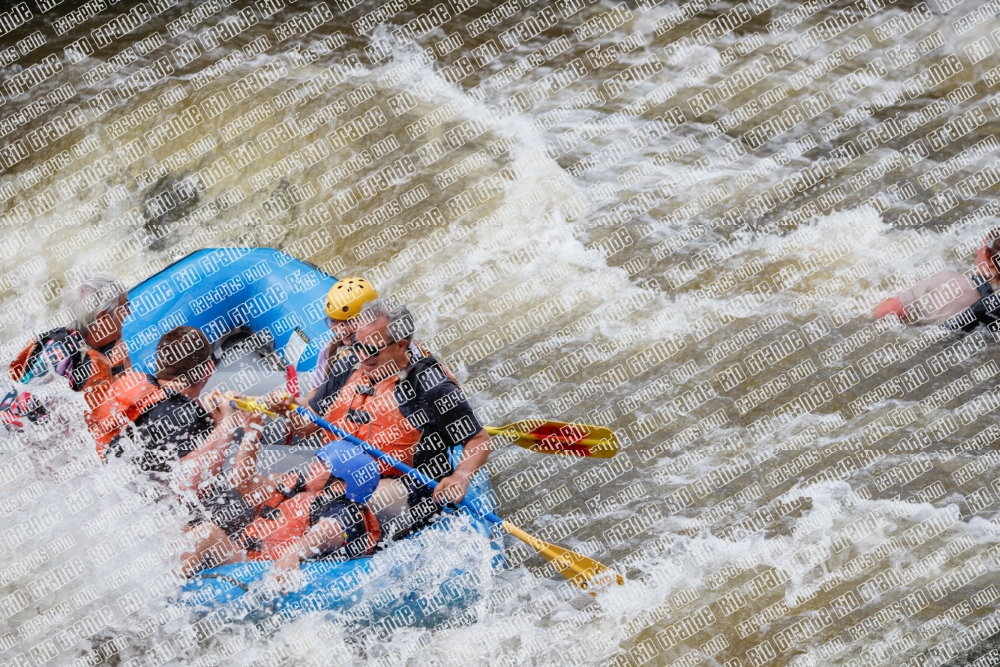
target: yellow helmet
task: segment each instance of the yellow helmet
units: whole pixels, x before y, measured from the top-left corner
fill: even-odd
[[[325,312],[331,319],[345,321],[357,316],[360,312],[364,304],[378,297],[376,290],[368,281],[360,277],[348,277],[340,280],[330,289],[326,297]]]

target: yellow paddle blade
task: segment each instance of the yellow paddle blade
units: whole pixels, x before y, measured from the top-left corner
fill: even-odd
[[[502,526],[505,531],[523,541],[534,549],[548,561],[554,563],[561,573],[576,585],[583,590],[587,590],[594,585],[606,585],[614,582],[618,585],[624,585],[624,580],[621,575],[610,570],[607,566],[573,551],[544,542],[534,537],[507,521],[503,521]]]
[[[261,413],[273,417],[277,417],[278,415],[267,408],[265,404],[259,402],[253,399],[241,399],[226,395],[225,397],[234,405],[238,408],[247,412],[252,412]]]
[[[524,448],[543,453],[552,453],[601,458],[610,458],[616,455],[618,448],[617,437],[611,429],[593,425],[544,420],[530,419],[499,427],[486,427],[486,431],[491,435],[501,436]]]

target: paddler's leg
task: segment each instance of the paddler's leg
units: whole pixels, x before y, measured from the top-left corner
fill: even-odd
[[[192,550],[181,554],[182,572],[185,577],[190,576],[204,568],[236,563],[246,560],[245,551],[232,540],[219,526],[212,522],[202,522],[192,527],[186,526],[184,530],[193,541]]]
[[[275,561],[275,575],[279,582],[286,583],[283,573],[298,569],[301,559],[339,550],[347,543],[347,531],[336,518],[322,518],[297,539],[285,546],[283,555]]]
[[[380,480],[379,484],[367,505],[377,518],[383,535],[394,536],[398,533],[407,531],[410,527],[409,506],[408,501],[409,491],[405,484],[399,479],[385,478]]]

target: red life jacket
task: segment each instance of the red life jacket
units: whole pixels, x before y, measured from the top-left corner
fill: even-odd
[[[325,465],[318,460],[313,462],[305,473],[295,472],[289,473],[279,478],[275,491],[260,507],[259,514],[242,533],[242,540],[250,558],[254,560],[275,560],[283,555],[286,549],[318,521],[324,504],[335,501],[343,494],[343,484],[333,476]],[[377,519],[366,506],[351,503],[359,515],[350,525],[342,526],[350,538],[347,542],[353,556],[371,555],[380,539],[381,533]]]
[[[106,381],[106,385],[100,385],[88,395],[97,397],[98,391],[102,392],[102,399],[94,405],[88,404],[92,409],[85,414],[88,426],[97,443],[97,452],[103,461],[107,447],[115,437],[119,435],[127,424],[134,422],[138,417],[155,404],[166,399],[166,394],[152,376],[134,371],[127,371],[112,381]]]
[[[405,464],[412,466],[415,451],[421,437],[421,431],[412,425],[400,409],[396,396],[397,384],[401,391],[413,392],[413,388],[407,383],[398,384],[401,378],[406,376],[402,373],[395,373],[372,386],[361,368],[355,370],[338,393],[327,411],[325,418],[344,430],[374,446]],[[377,459],[380,472],[383,477],[398,477],[404,474]]]

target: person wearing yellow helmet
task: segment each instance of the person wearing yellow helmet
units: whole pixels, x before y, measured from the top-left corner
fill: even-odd
[[[343,360],[343,363],[352,364],[351,336],[358,327],[358,317],[364,304],[379,297],[375,286],[360,276],[352,276],[337,281],[326,295],[326,300],[322,307],[326,314],[326,323],[333,335],[329,343],[320,350],[319,357],[316,361],[316,369],[309,384],[312,387],[304,397],[292,401],[305,406],[315,399],[318,391],[323,387],[327,377],[337,362]],[[280,402],[280,390],[272,398]]]
[[[328,292],[324,306],[328,326],[333,333],[331,340],[321,351],[317,360],[316,370],[311,383],[312,387],[304,397],[295,399],[278,399],[270,403],[272,409],[285,412],[292,402],[309,408],[326,397],[318,393],[323,390],[329,377],[339,371],[341,366],[354,366],[359,361],[351,346],[351,337],[365,322],[361,314],[365,304],[378,298],[378,292],[371,282],[362,277],[353,276],[339,280]],[[410,339],[408,350],[414,360],[431,356],[430,351],[418,342]],[[456,377],[445,365],[439,364],[445,374],[454,383],[458,384]]]
[[[317,363],[313,386],[307,398],[311,399],[330,371],[331,366],[337,361],[351,354],[349,340],[358,323],[356,319],[365,303],[378,297],[377,289],[363,277],[354,276],[339,280],[328,292],[325,302],[325,312],[327,316],[327,324],[333,335],[329,343],[320,353]]]

